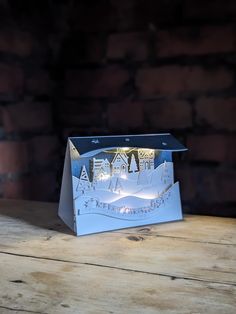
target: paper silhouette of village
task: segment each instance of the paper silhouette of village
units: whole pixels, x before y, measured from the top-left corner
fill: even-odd
[[[112,150],[102,151],[102,157],[96,155],[86,159],[83,164],[83,158],[80,158],[80,167],[77,175],[73,174],[73,183],[74,205],[78,215],[95,213],[121,219],[133,220],[144,219],[157,214],[159,209],[164,207],[172,195],[179,192],[173,178],[173,163],[169,161],[164,161],[155,167],[155,158],[158,153],[155,149],[132,148],[117,148]]]

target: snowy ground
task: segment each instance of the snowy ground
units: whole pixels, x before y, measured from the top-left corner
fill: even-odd
[[[86,182],[84,186],[78,178],[73,177],[73,184],[74,202],[76,217],[77,231],[79,235],[134,226],[182,219],[182,214],[178,182],[174,184],[173,179],[173,162],[165,162],[152,171],[146,171],[141,173],[130,173],[127,178],[119,178],[117,183],[117,177],[113,177],[106,180],[100,181],[94,184]]]
[[[75,208],[77,213],[81,215],[94,213],[111,216],[121,219],[129,219],[134,220],[139,219],[143,219],[147,216],[153,215],[161,206],[162,208],[172,195],[172,190],[175,190],[173,182],[173,163],[166,163],[161,165],[154,170],[143,173],[141,179],[139,173],[132,173],[127,179],[119,178],[119,188],[118,193],[114,188],[118,177],[114,177],[108,180],[99,182],[95,185],[88,186],[86,182],[86,188],[81,189],[80,179],[73,177],[73,184],[76,197],[74,199]]]
[[[99,201],[110,203],[121,199],[128,196],[134,196],[141,199],[148,199],[148,200],[156,198],[164,191],[173,184],[173,162],[167,162],[160,165],[152,171],[147,171],[139,173],[132,173],[128,174],[127,178],[119,178],[117,183],[117,177],[108,178],[107,180],[102,180],[92,184],[91,187],[83,189],[79,186],[80,181],[77,177],[73,177],[73,188],[74,200],[76,201],[78,198],[85,197],[93,198]]]
[[[109,215],[124,218],[124,215],[127,216],[127,214],[132,216],[136,215],[144,217],[148,213],[153,212],[165,204],[171,196],[172,190],[175,185],[173,185],[164,192],[158,197],[151,200],[149,199],[145,199],[134,196],[130,196],[122,197],[112,202],[108,203],[103,200],[100,200],[93,197],[83,196],[79,197],[74,201],[77,212],[81,214],[86,214],[97,213]]]
[[[131,227],[177,220],[182,219],[182,212],[179,191],[178,181],[157,199],[152,202],[156,202],[156,206],[150,207],[140,207],[134,211],[126,208],[117,210],[113,205],[108,205],[104,208],[97,207],[93,208],[83,208],[82,203],[77,202],[76,207],[78,213],[78,206],[81,206],[79,214],[76,217],[77,231],[78,235],[93,233],[110,230],[125,228]]]

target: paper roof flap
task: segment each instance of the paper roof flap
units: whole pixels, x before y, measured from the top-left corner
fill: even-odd
[[[83,137],[69,137],[70,140],[79,152],[81,154],[87,153],[87,152],[99,149],[113,147],[136,147],[163,150],[175,152],[188,150],[175,138],[171,134],[167,133],[168,134],[154,134],[132,135],[123,135],[105,136]]]

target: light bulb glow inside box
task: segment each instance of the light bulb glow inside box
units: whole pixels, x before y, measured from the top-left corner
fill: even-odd
[[[69,138],[67,148],[64,169],[59,209],[59,216],[79,235],[145,225],[182,219],[182,211],[179,190],[179,183],[174,181],[172,152],[187,150],[171,134],[153,134],[149,135],[105,136],[97,137],[79,137]]]

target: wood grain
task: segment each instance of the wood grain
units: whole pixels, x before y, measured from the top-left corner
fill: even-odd
[[[0,200],[0,272],[1,276],[0,301],[0,313],[29,311],[43,313],[203,313],[235,313],[236,295],[236,219],[199,216],[188,216],[181,222],[128,229],[81,237],[77,238],[57,217],[57,204],[53,204],[33,202]],[[17,292],[22,295],[17,298]]]
[[[227,285],[183,280],[179,279],[174,280],[170,278],[129,271],[85,265],[78,265],[55,261],[48,261],[22,257],[17,257],[17,268],[16,262],[11,256],[3,255],[0,260],[5,266],[1,278],[1,301],[0,306],[23,310],[34,311],[41,313],[156,313],[160,311],[168,313],[178,312],[183,313],[235,313],[235,304],[232,297],[235,293],[236,287]]]

